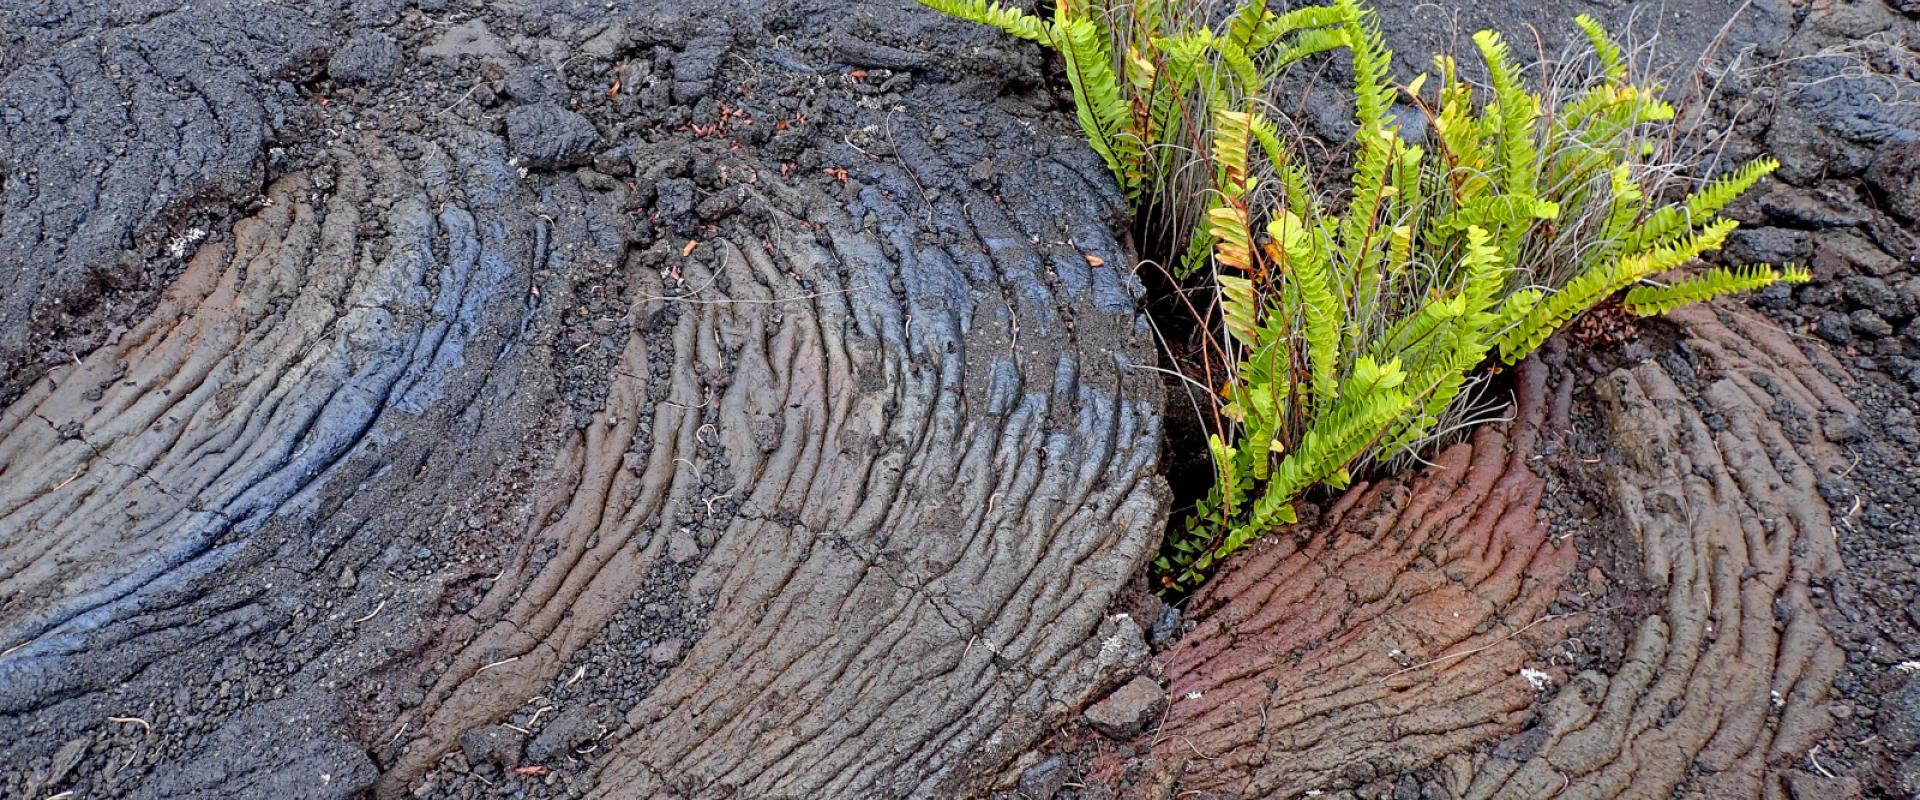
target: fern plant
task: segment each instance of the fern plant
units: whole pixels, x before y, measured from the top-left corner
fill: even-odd
[[[1436,56],[1431,72],[1402,87],[1390,82],[1392,60],[1371,11],[1351,0],[1279,13],[1251,0],[1213,27],[1197,21],[1219,15],[1171,13],[1165,0],[1143,0],[1118,14],[1059,0],[1050,21],[980,0],[922,0],[937,9],[1047,45],[1061,53],[1088,139],[1135,202],[1187,217],[1184,270],[1212,275],[1225,372],[1217,384],[1224,423],[1210,438],[1216,481],[1153,564],[1166,590],[1189,591],[1220,560],[1295,518],[1294,503],[1315,487],[1344,488],[1358,469],[1414,453],[1458,411],[1467,387],[1491,365],[1516,363],[1588,309],[1625,290],[1627,310],[1645,314],[1808,276],[1796,267],[1693,270],[1698,258],[1721,247],[1737,224],[1717,213],[1779,165],[1761,158],[1664,204],[1648,141],[1674,114],[1657,87],[1633,83],[1620,47],[1589,17],[1575,19],[1591,50],[1592,74],[1571,94],[1550,96],[1529,88],[1507,45],[1492,31],[1472,37],[1487,83],[1470,85],[1451,56]],[[1326,165],[1301,163],[1301,147],[1266,116],[1273,74],[1294,62],[1334,49],[1351,56],[1356,130],[1346,186],[1325,196],[1307,179]],[[1392,110],[1397,99],[1413,105],[1429,121],[1424,141],[1405,141]],[[1199,193],[1181,181],[1196,169],[1206,177]]]

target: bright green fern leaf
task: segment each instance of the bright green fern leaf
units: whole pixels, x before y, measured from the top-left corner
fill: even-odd
[[[1754,265],[1736,269],[1717,268],[1666,286],[1637,286],[1626,293],[1624,304],[1627,310],[1641,317],[1662,314],[1682,306],[1705,301],[1728,294],[1754,291],[1778,283],[1805,283],[1812,275],[1803,269],[1791,266],[1780,268],[1764,265]]]

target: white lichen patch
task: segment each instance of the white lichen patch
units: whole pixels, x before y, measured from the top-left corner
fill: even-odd
[[[1553,686],[1553,679],[1549,674],[1543,671],[1531,668],[1522,668],[1519,674],[1536,692],[1545,691]]]
[[[166,249],[169,256],[176,259],[184,257],[190,247],[204,239],[208,234],[208,230],[196,226],[189,229],[179,236],[168,242]]]

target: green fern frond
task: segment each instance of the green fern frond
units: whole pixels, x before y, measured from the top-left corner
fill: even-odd
[[[1067,3],[1057,4],[1054,27],[1055,45],[1065,64],[1065,71],[1075,99],[1076,117],[1091,146],[1105,161],[1124,192],[1132,197],[1140,188],[1139,166],[1143,156],[1143,145],[1129,127],[1130,115],[1128,105],[1121,100],[1119,79],[1114,71],[1107,38],[1096,25],[1086,20],[1067,16]]]
[[[1574,277],[1558,290],[1537,303],[1500,336],[1496,344],[1502,361],[1510,366],[1534,351],[1547,339],[1575,317],[1598,303],[1625,283],[1650,272],[1651,256],[1642,254],[1592,266]]]
[[[1426,149],[1416,146],[1403,146],[1397,154],[1391,181],[1394,188],[1393,203],[1394,210],[1388,217],[1410,227],[1416,221],[1406,216],[1424,211],[1426,199],[1423,184]]]
[[[1627,292],[1624,303],[1627,310],[1642,317],[1662,314],[1682,306],[1705,301],[1728,294],[1754,291],[1778,283],[1804,283],[1812,278],[1806,270],[1792,266],[1777,268],[1767,265],[1753,265],[1735,269],[1717,268],[1666,286],[1637,286]]]
[[[1304,308],[1306,343],[1313,394],[1320,406],[1330,405],[1337,395],[1337,376],[1345,322],[1345,306],[1336,295],[1327,252],[1317,245],[1317,238],[1296,218],[1284,213],[1269,223],[1269,235],[1285,255],[1284,273],[1298,293]]]
[[[1536,194],[1538,170],[1534,124],[1539,115],[1539,98],[1519,85],[1518,68],[1513,62],[1510,49],[1498,35],[1490,31],[1481,31],[1472,37],[1488,70],[1493,91],[1493,104],[1489,112],[1497,119],[1500,160],[1500,174],[1506,191],[1523,196]]]
[[[1720,249],[1728,237],[1738,226],[1738,221],[1730,219],[1719,219],[1709,223],[1705,227],[1678,237],[1648,251],[1650,259],[1641,275],[1635,275],[1632,279],[1665,271],[1685,264],[1707,253]]]
[[[1305,172],[1295,163],[1290,154],[1280,143],[1272,122],[1257,112],[1251,112],[1249,119],[1249,130],[1261,147],[1268,164],[1277,174],[1286,210],[1303,219],[1320,219],[1323,215]]]
[[[1371,133],[1390,127],[1389,112],[1394,94],[1390,81],[1392,52],[1386,48],[1374,14],[1355,0],[1337,0],[1336,5],[1345,17],[1346,44],[1352,55],[1353,63],[1356,115],[1364,147]]]
[[[1214,254],[1217,262],[1222,266],[1245,272],[1253,269],[1252,242],[1245,210],[1232,205],[1219,205],[1208,211],[1208,231],[1215,244]]]
[[[1240,96],[1257,96],[1265,92],[1265,81],[1255,64],[1252,57],[1242,48],[1229,39],[1219,38],[1214,41],[1214,48],[1222,64],[1226,65],[1236,84],[1233,91]]]
[[[1202,208],[1202,224],[1195,226],[1182,253],[1177,257],[1174,272],[1176,278],[1185,279],[1203,271],[1214,251],[1217,242],[1210,233],[1206,222],[1214,209],[1219,207],[1217,199],[1208,202],[1212,203]]]
[[[1361,150],[1353,178],[1351,201],[1340,221],[1341,241],[1340,264],[1346,272],[1338,277],[1343,297],[1356,297],[1362,288],[1373,286],[1385,238],[1380,232],[1380,223],[1386,209],[1386,198],[1390,190],[1389,171],[1393,165],[1395,152],[1403,146],[1391,129],[1378,129],[1369,133],[1362,131]]]
[[[1272,38],[1265,35],[1275,21],[1275,16],[1269,9],[1269,0],[1245,0],[1229,21],[1227,38],[1236,46],[1244,50],[1256,50],[1271,42]]]
[[[1575,277],[1564,286],[1541,302],[1499,338],[1498,347],[1502,361],[1511,365],[1530,353],[1579,314],[1635,281],[1677,267],[1721,246],[1738,222],[1731,220],[1718,220],[1707,227],[1649,251],[1592,266]]]
[[[1749,190],[1761,179],[1776,171],[1781,163],[1770,157],[1761,157],[1747,162],[1740,167],[1711,182],[1703,189],[1687,198],[1686,205],[1690,219],[1697,221],[1704,220],[1718,213],[1739,196]]]
[[[920,0],[922,4],[936,11],[968,21],[993,27],[1021,39],[1052,45],[1051,31],[1045,20],[1016,8],[1010,8],[989,0]]]
[[[1392,380],[1395,386],[1406,377],[1396,364],[1384,365],[1372,384],[1356,380],[1345,395],[1348,399],[1320,414],[1318,423],[1303,436],[1299,447],[1283,458],[1256,499],[1245,522],[1234,528],[1201,568],[1240,549],[1280,525],[1294,521],[1292,504],[1302,492],[1339,474],[1379,438],[1385,428],[1412,405],[1405,392],[1382,384]]]
[[[1256,290],[1251,280],[1238,276],[1222,274],[1217,277],[1220,288],[1220,300],[1224,324],[1231,335],[1248,347],[1259,346],[1258,328],[1260,311]]]
[[[1377,359],[1398,359],[1410,363],[1421,362],[1420,353],[1431,347],[1444,326],[1464,312],[1466,305],[1455,298],[1431,300],[1420,305],[1417,310],[1394,323],[1385,333],[1376,340],[1369,352]]]
[[[1275,69],[1285,68],[1296,62],[1311,56],[1348,46],[1349,39],[1343,31],[1331,29],[1315,29],[1301,32],[1290,39],[1285,44],[1270,52],[1263,62]]]
[[[1608,209],[1602,229],[1602,240],[1610,242],[1624,241],[1628,236],[1644,206],[1644,193],[1633,177],[1632,164],[1619,162],[1609,173],[1610,196],[1608,202]]]
[[[1440,218],[1434,225],[1442,231],[1462,232],[1471,227],[1504,228],[1530,225],[1536,221],[1556,219],[1560,211],[1557,204],[1534,196],[1498,194],[1474,198]]]
[[[1513,326],[1528,316],[1545,295],[1538,289],[1529,288],[1515,291],[1507,297],[1500,306],[1490,330],[1494,333],[1496,342]]]
[[[1392,52],[1386,48],[1373,13],[1353,0],[1338,0],[1337,6],[1344,9],[1348,18],[1344,25],[1353,64],[1355,100],[1356,139],[1360,148],[1351,182],[1352,194],[1348,209],[1339,222],[1341,249],[1338,265],[1343,270],[1334,283],[1344,301],[1352,303],[1360,317],[1368,316],[1377,302],[1378,266],[1388,243],[1380,231],[1381,218],[1385,215],[1400,152],[1405,149],[1389,111],[1395,91],[1390,82]]]
[[[1267,0],[1250,0],[1235,16],[1228,34],[1251,53],[1261,52],[1281,39],[1300,33],[1302,39],[1317,38],[1305,35],[1323,29],[1340,25],[1346,21],[1346,11],[1336,6],[1308,6],[1276,15],[1267,10]]]
[[[1467,229],[1467,245],[1461,268],[1464,277],[1461,283],[1463,294],[1469,306],[1469,314],[1489,313],[1495,303],[1500,290],[1506,281],[1501,253],[1492,243],[1492,238],[1486,230],[1477,226]],[[1491,319],[1478,321],[1483,324]]]
[[[1461,293],[1450,301],[1444,324],[1429,340],[1429,344],[1414,362],[1419,367],[1411,386],[1414,414],[1397,422],[1381,449],[1394,454],[1419,443],[1433,428],[1458,397],[1470,375],[1481,366],[1493,344],[1492,336],[1498,317],[1494,309],[1506,279],[1504,262],[1488,231],[1475,227],[1468,229],[1466,250],[1460,270],[1463,274]]]
[[[1432,118],[1431,124],[1452,166],[1460,170],[1475,171],[1489,168],[1493,165],[1482,149],[1479,128],[1474,122],[1471,88],[1457,78],[1457,61],[1444,55],[1434,58],[1434,67],[1439,77],[1439,88],[1436,103],[1439,110]]]
[[[1612,245],[1614,250],[1624,252],[1641,251],[1663,240],[1670,238],[1687,230],[1689,215],[1682,204],[1662,206],[1646,216],[1636,224],[1630,225],[1624,238]]]
[[[1582,14],[1575,17],[1574,22],[1583,32],[1601,67],[1602,73],[1609,83],[1618,84],[1627,81],[1627,72],[1622,50],[1600,24],[1589,15]]]
[[[1232,200],[1244,197],[1251,187],[1249,177],[1249,151],[1252,137],[1252,114],[1223,108],[1215,111],[1213,117],[1214,132],[1212,150],[1215,163],[1217,187]]]

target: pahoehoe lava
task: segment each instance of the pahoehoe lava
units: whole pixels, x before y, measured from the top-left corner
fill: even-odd
[[[1629,343],[1559,343],[1512,374],[1513,411],[1403,474],[1376,476],[1239,557],[1179,610],[1145,597],[1145,569],[1172,518],[1162,423],[1167,385],[1120,197],[1041,50],[900,0],[233,2],[13,5],[0,13],[0,797],[18,798],[841,797],[1846,797],[1919,791],[1920,615],[1912,406],[1920,393],[1915,154],[1913,7],[1905,3],[1702,3],[1608,20],[1658,28],[1657,58],[1720,69],[1700,115],[1727,160],[1769,150],[1788,162],[1776,185],[1742,207],[1735,257],[1812,263],[1815,284],[1649,324]],[[1461,25],[1557,31],[1586,4],[1497,3],[1463,8]],[[1092,731],[1082,713],[1121,686],[1166,697],[1137,737]],[[1347,136],[1336,79],[1304,87],[1301,126],[1335,145]],[[1445,44],[1414,3],[1383,3],[1388,38],[1408,57]]]

